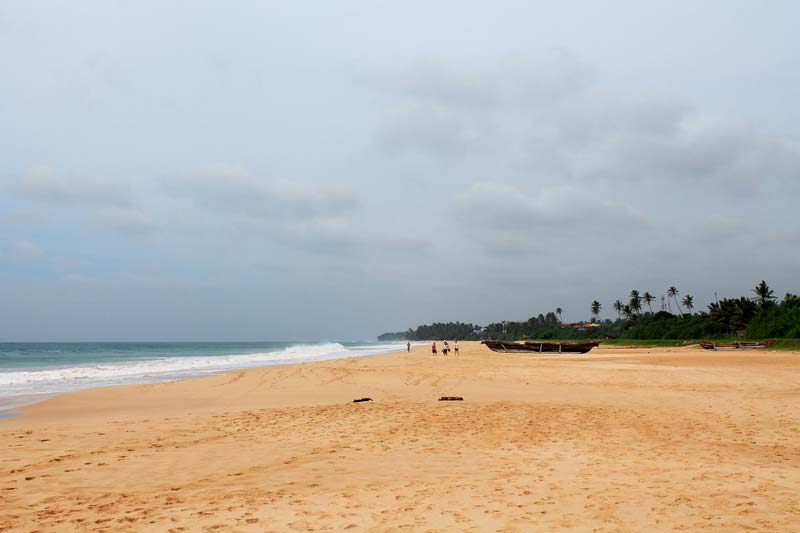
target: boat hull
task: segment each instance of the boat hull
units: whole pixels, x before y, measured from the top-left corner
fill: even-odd
[[[586,353],[601,343],[596,341],[592,341],[584,343],[556,343],[534,342],[529,341],[523,342],[499,341],[482,341],[490,350],[502,353],[527,353],[531,354],[538,353]]]
[[[752,342],[720,342],[704,341],[698,342],[703,349],[712,350],[739,350],[762,349],[774,344],[775,340],[766,340],[768,341]]]

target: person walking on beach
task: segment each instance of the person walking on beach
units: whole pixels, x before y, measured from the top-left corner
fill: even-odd
[[[454,345],[454,355],[459,355],[459,345],[457,340],[455,340]]]
[[[434,357],[437,353],[437,350],[436,343],[437,342],[433,341],[431,349],[432,349],[432,355],[434,355]]]
[[[449,344],[447,340],[443,341],[443,355],[447,356],[449,351]]]
[[[410,351],[411,346],[410,341],[407,341],[407,352],[411,352]]]

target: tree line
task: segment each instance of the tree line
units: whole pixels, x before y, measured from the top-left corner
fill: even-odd
[[[599,316],[604,306],[596,299],[589,304],[591,319],[565,325],[561,320],[562,308],[521,321],[500,321],[483,327],[473,324],[457,322],[435,323],[400,332],[386,333],[379,336],[379,340],[418,340],[441,339],[479,340],[564,339],[609,338],[690,340],[695,339],[721,339],[733,337],[744,337],[753,339],[776,338],[800,338],[800,296],[788,293],[779,301],[770,287],[763,280],[753,288],[751,297],[727,298],[713,302],[704,310],[694,313],[694,299],[689,293],[680,298],[680,291],[674,286],[668,288],[660,309],[654,312],[652,304],[657,299],[647,291],[631,290],[626,303],[617,299],[611,306],[617,314],[616,320],[601,320]],[[672,301],[677,312],[673,313]]]

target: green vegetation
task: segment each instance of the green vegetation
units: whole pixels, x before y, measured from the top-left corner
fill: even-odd
[[[784,350],[789,351],[800,351],[800,339],[779,339],[771,346],[767,349],[782,351]]]
[[[505,340],[556,340],[604,339],[609,343],[657,346],[674,346],[701,339],[732,340],[743,338],[758,340],[770,338],[789,339],[775,343],[775,349],[799,349],[800,342],[790,339],[800,339],[800,297],[789,293],[779,302],[763,279],[753,290],[754,297],[727,298],[710,304],[705,312],[692,313],[695,299],[688,293],[678,300],[679,290],[673,286],[666,290],[667,302],[675,304],[680,314],[675,314],[663,309],[665,300],[662,296],[662,309],[653,313],[651,304],[656,298],[649,292],[630,291],[627,305],[616,299],[612,306],[617,314],[617,320],[599,320],[598,316],[603,307],[596,299],[589,306],[592,320],[564,325],[561,320],[561,308],[521,321],[502,321],[483,327],[467,323],[455,322],[424,325],[403,332],[387,333],[379,336],[379,340],[418,340],[441,339],[478,340],[486,339]],[[648,312],[644,310],[643,303],[647,305]]]
[[[628,339],[618,338],[616,339],[608,339],[603,341],[603,345],[624,346],[649,347],[676,347],[684,345],[692,342],[685,340],[663,339],[648,339],[644,340],[640,339]]]
[[[404,332],[395,332],[385,333],[377,337],[379,341],[416,340],[443,339],[476,340],[480,338],[480,326],[458,322],[442,323],[437,322],[430,325],[423,325],[419,326],[415,329],[410,329]]]
[[[772,337],[796,339],[800,338],[800,296],[787,294],[779,304],[770,299],[763,301],[759,312],[747,326],[746,335],[752,338],[768,338]]]

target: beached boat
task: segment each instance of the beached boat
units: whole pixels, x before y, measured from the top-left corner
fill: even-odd
[[[488,340],[481,343],[485,345],[491,350],[496,352],[511,353],[586,353],[600,344],[598,341],[591,341],[580,343],[553,343],[528,341],[522,342],[500,341],[492,341]]]
[[[775,343],[774,339],[765,341],[753,342],[724,342],[700,341],[699,343],[702,348],[710,350],[737,350],[758,349],[765,348]]]

